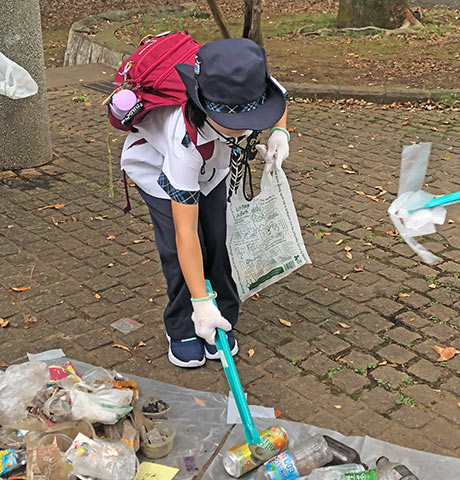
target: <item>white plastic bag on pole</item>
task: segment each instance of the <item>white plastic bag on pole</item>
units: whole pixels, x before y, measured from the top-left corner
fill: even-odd
[[[409,211],[417,209],[428,203],[435,196],[421,190],[425,178],[431,147],[431,141],[403,147],[398,195],[397,199],[393,201],[388,210],[391,221],[401,236],[412,250],[421,257],[424,262],[431,264],[440,259],[416,241],[413,237],[429,234],[436,233],[436,224],[443,224],[446,216],[446,210],[443,206],[430,209],[421,209],[409,213]]]
[[[285,277],[304,264],[311,262],[304,244],[288,181],[284,172],[280,170],[271,174],[263,173],[261,183],[261,193],[249,202],[245,200],[241,187],[232,199],[227,208],[227,247],[231,264],[233,278],[237,286],[240,299],[243,301],[270,285]]]
[[[0,52],[0,94],[8,97],[12,99],[20,99],[35,95],[38,91],[38,86],[37,84],[26,70],[22,67],[8,58]]]

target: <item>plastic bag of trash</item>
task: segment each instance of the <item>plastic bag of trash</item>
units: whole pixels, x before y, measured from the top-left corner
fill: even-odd
[[[49,380],[49,371],[47,365],[42,362],[29,362],[8,367],[6,371],[0,375],[0,425],[7,426],[11,425],[26,418],[27,414],[27,408],[37,393]]]
[[[261,181],[261,192],[250,202],[245,200],[241,187],[227,207],[227,247],[232,269],[232,275],[237,287],[239,295],[242,301],[252,296],[259,291],[285,277],[298,268],[306,263],[311,263],[304,244],[287,177],[283,171],[279,170],[269,174],[264,172]]]
[[[135,476],[138,464],[137,458],[132,448],[122,441],[114,442],[110,442],[97,439],[93,440],[79,433],[66,453],[66,461],[72,470],[73,475],[81,476],[86,476],[96,478],[102,480],[132,480]]]
[[[34,95],[38,92],[38,86],[37,84],[26,70],[22,67],[8,58],[0,52],[0,94],[8,97],[12,99],[19,99],[28,97]]]
[[[132,411],[132,407],[130,405],[133,399],[133,392],[130,390],[120,390],[111,388],[107,388],[103,385],[96,387],[90,385],[83,382],[74,385],[70,391],[70,395],[72,407],[72,416],[74,420],[85,419],[92,423],[115,424],[122,418]]]

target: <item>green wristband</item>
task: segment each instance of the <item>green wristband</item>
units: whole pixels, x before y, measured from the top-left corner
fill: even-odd
[[[271,130],[270,132],[270,136],[275,130],[279,130],[285,133],[288,139],[288,143],[290,140],[290,133],[284,128],[278,126],[274,126]]]
[[[211,299],[215,299],[217,297],[217,293],[213,291],[214,292],[209,293],[206,297],[200,298],[195,298],[191,297],[191,302],[193,303],[206,301]]]

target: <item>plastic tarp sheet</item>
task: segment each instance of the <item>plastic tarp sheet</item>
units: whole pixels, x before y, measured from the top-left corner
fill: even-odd
[[[169,418],[176,426],[176,436],[173,450],[169,455],[155,462],[181,469],[174,480],[192,480],[197,473],[202,473],[202,480],[223,480],[233,478],[225,472],[222,463],[223,452],[244,440],[243,427],[227,425],[227,411],[228,397],[218,394],[193,390],[125,373],[125,378],[132,378],[137,382],[141,396],[152,395],[168,402],[171,406]],[[382,455],[407,465],[418,476],[419,480],[432,480],[436,478],[444,480],[460,480],[460,459],[424,452],[395,445],[366,436],[343,436],[338,432],[305,424],[277,419],[253,419],[259,431],[273,425],[280,425],[289,433],[289,445],[294,447],[304,439],[316,433],[326,434],[350,446],[359,452],[362,461],[372,469],[375,465],[375,460]],[[71,361],[80,375],[87,375],[94,367],[88,364],[65,358],[58,362]],[[185,472],[184,461],[185,456],[194,456],[200,472]],[[228,431],[230,433],[220,451],[204,473],[202,469],[215,452]],[[56,364],[57,360],[48,360],[47,364]],[[250,479],[250,474],[246,474],[242,479]],[[140,456],[140,460],[149,460]]]

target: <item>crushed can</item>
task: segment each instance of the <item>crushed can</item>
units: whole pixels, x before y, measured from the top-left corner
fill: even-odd
[[[260,437],[261,441],[260,445],[255,448],[244,442],[233,447],[224,453],[223,464],[227,473],[233,477],[238,478],[259,466],[270,458],[275,456],[286,449],[288,444],[288,433],[280,426],[273,426],[260,432]],[[263,450],[264,455],[258,455],[257,452]]]

